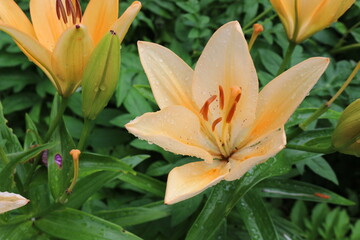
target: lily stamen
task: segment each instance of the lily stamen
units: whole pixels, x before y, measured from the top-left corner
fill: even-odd
[[[212,124],[212,131],[214,131],[217,124],[221,122],[222,121],[222,117],[220,117],[216,119]]]
[[[219,104],[221,110],[223,110],[224,106],[224,92],[222,86],[219,85],[219,95],[220,103],[219,102],[220,106]]]
[[[81,6],[79,0],[74,0],[76,1],[70,0],[65,0],[65,8],[62,0],[56,0],[56,8],[57,16],[59,20],[63,19],[64,23],[67,24],[68,22],[68,16],[71,16],[73,24],[76,24],[77,17],[81,22],[82,16]]]
[[[200,113],[206,121],[208,121],[208,117],[209,107],[212,102],[217,98],[217,95],[215,95],[211,96],[208,100],[206,100],[203,106],[200,110]]]

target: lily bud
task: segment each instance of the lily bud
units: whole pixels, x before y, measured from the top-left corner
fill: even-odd
[[[270,1],[278,14],[283,24],[288,36],[289,40],[299,43],[305,40],[317,32],[329,26],[345,13],[356,0],[315,0],[311,1],[299,0],[270,0]]]
[[[350,104],[343,112],[336,127],[332,137],[332,143],[335,149],[336,149],[340,152],[351,155],[360,156],[360,99],[359,99]]]
[[[108,34],[105,35],[96,47],[91,55],[87,64],[83,75],[82,90],[82,96],[83,102],[82,109],[85,118],[92,120],[99,114],[108,103],[115,89],[120,71],[120,41],[115,32],[111,30]]]

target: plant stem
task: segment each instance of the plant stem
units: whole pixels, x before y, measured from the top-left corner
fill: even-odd
[[[53,121],[51,121],[48,131],[45,136],[44,141],[44,142],[48,142],[53,133],[57,127],[59,123],[63,116],[63,115],[68,103],[68,98],[62,98],[61,104],[56,116]]]
[[[353,49],[360,48],[360,43],[354,43],[356,44],[351,44],[346,46],[331,50],[330,53],[332,54],[336,54],[341,52],[348,51]]]
[[[5,165],[9,163],[9,161],[3,148],[1,146],[0,148],[0,158],[4,164]]]
[[[290,61],[294,50],[297,44],[295,42],[289,41],[289,44],[287,49],[283,60],[281,64],[277,73],[277,75],[279,75],[284,72],[289,64]]]
[[[77,148],[78,149],[81,151],[83,151],[86,146],[87,139],[91,130],[93,125],[93,121],[89,119],[85,118],[84,120],[84,124],[82,130],[82,131],[79,142]]]
[[[315,153],[322,153],[327,154],[335,152],[335,151],[332,147],[326,148],[315,148],[315,147],[300,145],[288,144],[287,143],[286,148],[291,149],[297,150],[310,152]]]
[[[253,24],[263,17],[271,11],[274,8],[270,7],[266,9],[261,13],[254,18],[243,27],[244,30],[252,26],[252,24]]]

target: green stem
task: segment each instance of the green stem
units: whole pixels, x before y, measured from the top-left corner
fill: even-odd
[[[297,44],[295,42],[289,41],[289,44],[287,49],[283,60],[281,64],[277,73],[277,75],[279,75],[284,72],[289,64],[290,61],[294,50]]]
[[[82,130],[82,131],[79,142],[77,148],[78,149],[81,151],[83,151],[86,146],[87,139],[91,130],[93,126],[93,121],[89,119],[85,118],[84,120],[84,124]]]
[[[59,123],[63,116],[63,115],[68,103],[68,98],[62,98],[61,104],[56,116],[53,121],[51,121],[48,131],[45,136],[44,141],[44,142],[48,142],[53,133],[57,127]]]
[[[286,148],[291,149],[297,150],[310,152],[315,153],[322,153],[327,154],[335,152],[335,151],[332,147],[326,148],[319,148],[308,146],[300,145],[288,144],[287,143]]]
[[[246,30],[244,29],[250,28],[252,25],[253,24],[266,15],[271,11],[272,11],[272,9],[274,8],[270,7],[266,9],[261,13],[254,18],[247,24],[243,27],[244,31]]]
[[[330,51],[331,54],[335,54],[351,50],[355,49],[360,48],[360,43],[354,43],[356,44],[351,44],[343,47],[334,49]]]

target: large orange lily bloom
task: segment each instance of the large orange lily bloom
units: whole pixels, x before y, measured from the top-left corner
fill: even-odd
[[[287,33],[289,39],[294,42],[299,43],[310,37],[310,36],[323,29],[329,26],[345,13],[356,0],[270,0],[277,13],[278,13]]]
[[[16,42],[25,55],[39,67],[41,68],[56,88],[60,95],[67,97],[71,95],[81,83],[82,75],[86,63],[94,48],[107,31],[113,30],[122,41],[128,29],[141,7],[141,3],[137,1],[130,6],[120,18],[118,18],[118,0],[90,0],[83,17],[82,15],[79,0],[30,0],[30,11],[32,24],[24,13],[13,0],[0,0],[0,29],[10,35]]]
[[[327,67],[329,60],[325,58],[311,58],[293,67],[270,82],[259,92],[257,75],[244,35],[238,22],[229,22],[216,31],[207,44],[194,70],[168,49],[154,43],[142,42],[138,44],[141,61],[149,80],[155,98],[161,110],[154,113],[147,113],[137,118],[126,125],[127,130],[142,139],[158,145],[167,150],[178,154],[194,156],[204,160],[190,163],[174,168],[169,174],[165,199],[165,203],[170,204],[178,202],[193,196],[222,180],[232,181],[238,179],[255,165],[265,161],[284,148],[286,141],[284,130],[284,124],[313,86]]]

